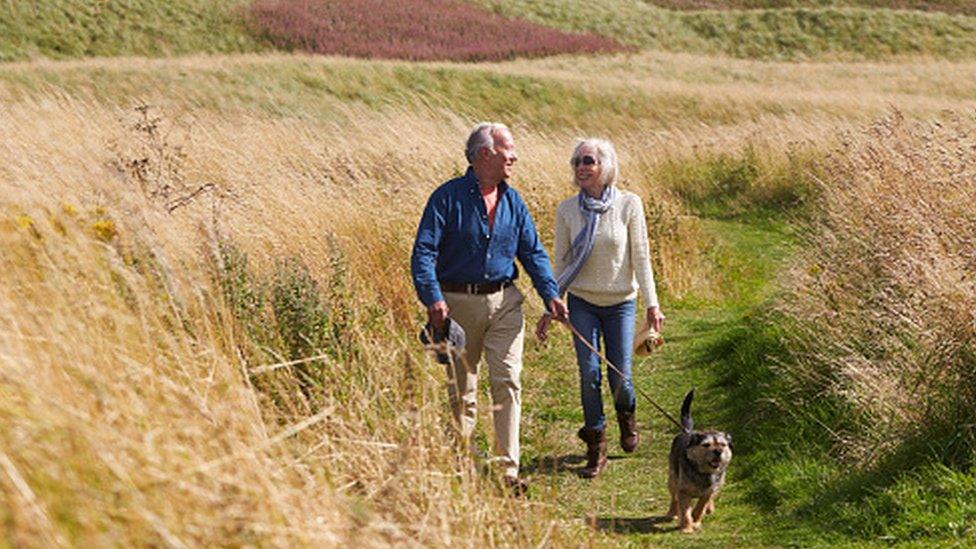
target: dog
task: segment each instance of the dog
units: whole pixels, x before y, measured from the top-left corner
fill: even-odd
[[[673,439],[669,455],[669,471],[668,486],[671,497],[670,508],[665,518],[669,520],[680,517],[679,527],[682,532],[689,533],[700,528],[703,515],[714,512],[714,497],[724,483],[726,470],[732,457],[732,440],[729,434],[717,431],[694,431],[690,408],[694,393],[693,389],[687,393],[681,408],[681,432]],[[695,498],[699,498],[693,509],[691,502]]]

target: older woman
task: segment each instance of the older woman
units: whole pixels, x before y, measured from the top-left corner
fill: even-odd
[[[579,193],[559,204],[557,209],[554,260],[560,294],[568,290],[569,322],[598,350],[602,338],[606,356],[624,375],[609,369],[608,377],[620,432],[621,447],[626,452],[634,452],[639,440],[635,416],[635,400],[631,371],[638,289],[646,308],[646,321],[651,328],[660,332],[664,317],[658,303],[648,249],[647,233],[642,203],[638,195],[615,187],[619,172],[614,146],[608,141],[600,139],[584,139],[577,144],[570,161]],[[587,444],[587,463],[580,475],[590,479],[600,474],[607,464],[606,425],[601,394],[602,375],[599,357],[574,337],[579,372],[584,424],[577,434]],[[545,314],[537,325],[537,336],[544,341],[552,318]]]

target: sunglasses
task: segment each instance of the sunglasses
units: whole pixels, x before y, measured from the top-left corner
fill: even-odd
[[[585,156],[573,158],[571,163],[575,168],[581,164],[585,166],[591,166],[596,164],[599,162],[593,156],[589,155],[583,155]]]

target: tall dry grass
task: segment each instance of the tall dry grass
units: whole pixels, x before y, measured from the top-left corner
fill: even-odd
[[[797,364],[783,371],[803,392],[841,402],[848,417],[835,434],[841,452],[858,464],[875,464],[911,440],[942,440],[942,459],[971,462],[974,434],[971,411],[976,403],[976,356],[972,342],[976,339],[976,293],[973,252],[976,241],[976,210],[974,121],[970,116],[946,117],[930,122],[908,121],[896,110],[863,132],[850,133],[824,164],[826,170],[821,184],[822,204],[797,262],[786,276],[787,294],[779,309],[789,320],[788,339]]]

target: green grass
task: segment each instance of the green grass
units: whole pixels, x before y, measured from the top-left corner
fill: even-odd
[[[173,0],[165,3],[155,0],[51,0],[40,2],[14,0],[0,2],[0,62],[46,57],[55,59],[123,55],[160,56],[196,53],[246,52],[270,49],[245,28],[239,9],[246,4],[246,0]]]
[[[823,59],[868,60],[884,59],[892,56],[925,55],[955,59],[972,57],[976,52],[976,18],[961,15],[855,8],[836,8],[678,12],[627,0],[609,0],[596,9],[585,0],[475,0],[498,13],[526,19],[566,30],[589,31],[612,37],[624,43],[648,49],[728,55],[736,57],[781,60]]]

